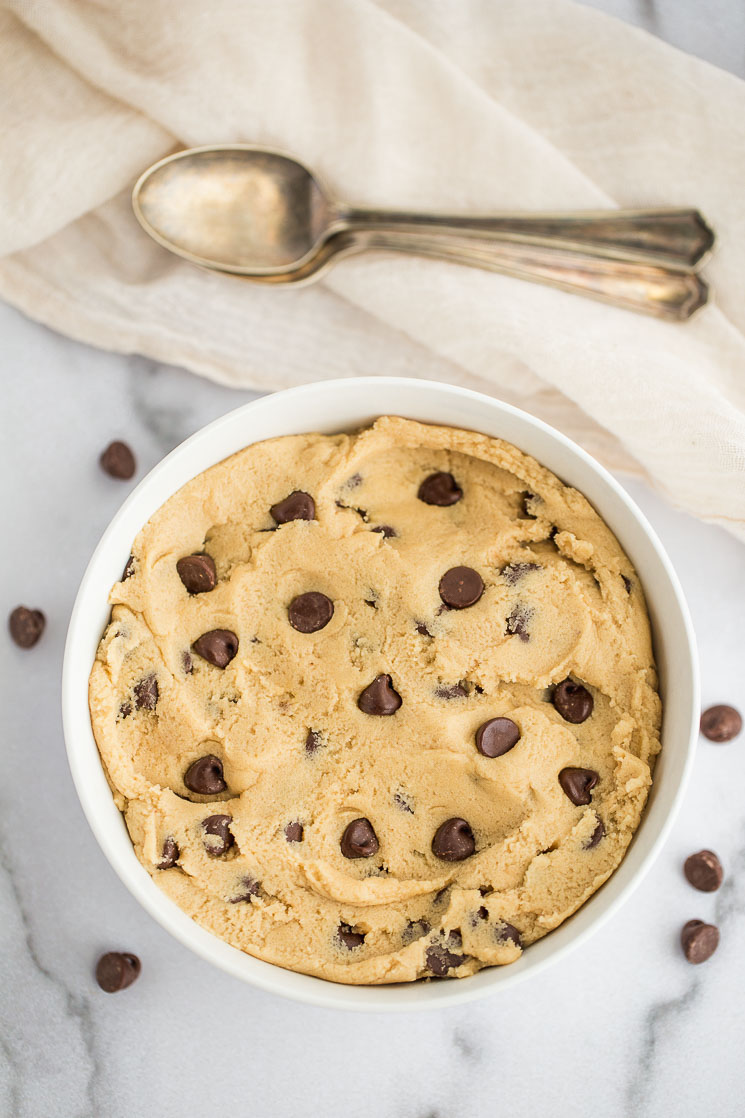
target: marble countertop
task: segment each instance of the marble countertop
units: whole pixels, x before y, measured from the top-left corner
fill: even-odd
[[[191,954],[151,920],[114,875],[83,818],[66,764],[59,711],[60,669],[67,622],[82,571],[105,525],[132,486],[106,478],[96,464],[101,448],[121,436],[136,449],[140,477],[167,451],[204,423],[252,397],[141,358],[102,353],[62,338],[0,305],[4,385],[3,478],[7,513],[0,614],[20,603],[43,609],[49,622],[41,644],[26,653],[0,641],[5,716],[0,794],[0,1114],[17,1118],[172,1116],[233,1113],[284,1118],[318,1114],[330,1118],[454,1118],[492,1113],[616,1118],[742,1114],[745,978],[740,937],[745,935],[745,737],[723,747],[700,741],[692,779],[672,835],[652,871],[625,907],[577,953],[519,987],[463,1008],[395,1017],[350,1015],[296,1005],[242,985]],[[680,574],[693,614],[700,647],[704,703],[728,702],[745,709],[742,638],[745,622],[745,548],[733,539],[674,510],[642,483],[621,479],[655,525]],[[599,0],[596,4],[740,74],[745,70],[745,10],[731,0],[711,0],[705,7],[673,0]],[[143,959],[143,975],[132,989],[112,998],[97,990],[91,971],[100,952],[111,949],[133,950]],[[718,923],[723,937],[717,955],[698,969],[686,963],[677,944],[681,925],[694,916]],[[703,846],[717,850],[725,866],[725,885],[714,896],[694,892],[680,872],[684,857]]]

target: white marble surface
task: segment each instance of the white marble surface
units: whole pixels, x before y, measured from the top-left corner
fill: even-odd
[[[745,1113],[743,936],[745,932],[745,738],[724,747],[701,741],[691,784],[671,838],[653,870],[629,903],[582,951],[517,989],[465,1008],[396,1017],[353,1016],[297,1006],[243,986],[187,952],[144,913],[111,871],[84,819],[67,770],[59,714],[59,677],[66,625],[81,573],[102,530],[131,487],[102,475],[96,457],[110,438],[124,437],[136,448],[140,476],[171,447],[209,420],[251,397],[139,358],[104,354],[61,338],[0,305],[3,399],[2,479],[6,508],[0,614],[20,603],[44,609],[49,623],[42,642],[28,653],[0,641],[4,726],[0,758],[0,1114],[21,1118],[219,1115],[440,1118],[493,1114],[590,1118],[737,1116]],[[678,569],[692,609],[700,646],[705,702],[728,701],[745,710],[742,637],[745,626],[745,547],[675,511],[641,483],[626,483],[661,535]],[[639,23],[681,46],[742,74],[745,63],[745,9],[735,1],[603,0],[595,5]],[[133,988],[112,998],[97,990],[91,970],[101,950],[134,950],[143,960],[143,975]],[[696,969],[685,963],[676,941],[681,924],[693,916],[716,921],[723,932],[720,950],[706,965]],[[695,893],[680,874],[683,857],[704,845],[719,851],[728,877],[714,897]]]

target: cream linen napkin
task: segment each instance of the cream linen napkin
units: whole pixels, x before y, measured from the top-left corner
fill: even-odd
[[[328,376],[394,373],[456,381],[515,402],[561,427],[612,466],[643,471],[679,506],[745,537],[745,86],[738,80],[605,16],[564,0],[249,0],[25,0],[0,2],[0,295],[38,320],[88,343],[184,365],[226,383],[268,390]],[[707,269],[717,300],[686,326],[668,325],[535,285],[438,262],[371,255],[342,263],[314,288],[292,291],[265,290],[192,268],[152,244],[136,225],[128,204],[132,181],[150,162],[179,146],[250,140],[289,149],[317,169],[337,194],[350,202],[459,211],[697,204],[717,229],[720,247]]]

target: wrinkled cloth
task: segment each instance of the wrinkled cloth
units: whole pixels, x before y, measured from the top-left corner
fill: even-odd
[[[211,0],[146,0],[0,0],[0,296],[41,322],[89,344],[178,364],[227,384],[269,390],[332,376],[399,374],[457,382],[517,404],[561,428],[611,467],[644,473],[679,507],[745,537],[745,203],[745,84],[603,14],[564,0],[323,0]],[[310,288],[278,291],[194,268],[152,243],[135,221],[130,204],[131,185],[147,164],[180,147],[218,142],[254,142],[288,150],[312,166],[337,196],[355,204],[460,212],[691,205],[699,207],[718,233],[718,248],[705,269],[715,299],[686,325],[668,324],[534,284],[438,261],[372,253],[343,261]]]

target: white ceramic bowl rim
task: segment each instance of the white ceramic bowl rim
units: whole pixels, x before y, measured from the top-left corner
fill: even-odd
[[[119,877],[150,914],[184,944],[224,970],[260,988],[307,1003],[326,1007],[374,1011],[414,1010],[459,1004],[504,989],[539,971],[579,945],[619,908],[648,870],[666,838],[681,800],[692,762],[698,721],[699,689],[694,637],[688,610],[676,575],[658,538],[638,508],[611,475],[575,443],[541,421],[494,398],[449,384],[397,377],[366,377],[317,382],[254,400],[201,429],[158,464],[131,493],[106,530],[84,574],[71,617],[65,652],[62,693],[64,731],[71,771],[84,812],[101,847]],[[109,614],[108,591],[121,576],[134,537],[157,508],[193,476],[251,443],[284,434],[354,430],[384,413],[471,429],[512,442],[586,495],[615,533],[639,573],[647,595],[664,702],[663,745],[650,798],[642,822],[622,864],[600,890],[554,932],[532,945],[514,965],[486,969],[467,979],[373,987],[346,986],[283,969],[243,953],[198,926],[162,892],[136,858],[126,827],[109,789],[92,732],[88,704],[88,676]]]

